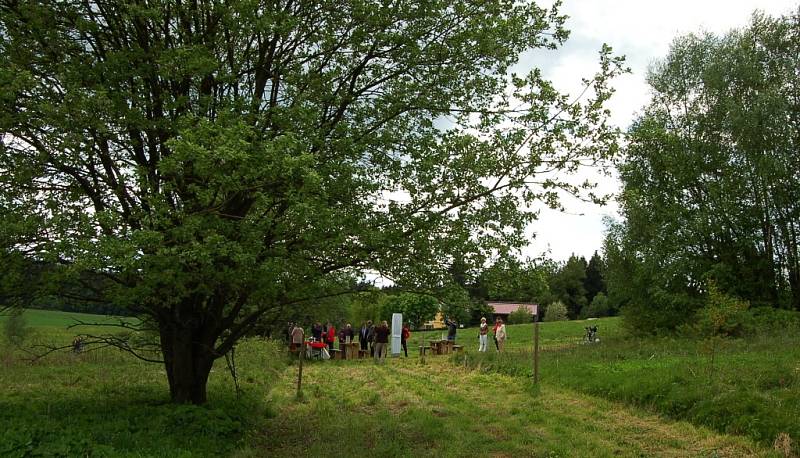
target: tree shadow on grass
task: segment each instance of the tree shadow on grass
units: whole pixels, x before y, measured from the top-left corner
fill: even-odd
[[[72,395],[60,393],[52,398],[26,399],[18,396],[0,400],[0,456],[117,456],[121,455],[154,456],[219,456],[227,453],[235,446],[248,428],[253,427],[258,418],[263,418],[258,400],[252,395],[238,398],[233,394],[213,393],[214,401],[205,406],[179,405],[171,404],[160,388],[136,385],[109,393],[104,390],[84,391]]]

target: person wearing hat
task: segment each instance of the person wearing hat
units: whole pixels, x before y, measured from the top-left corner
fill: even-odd
[[[479,331],[479,352],[487,352],[487,345],[489,329],[487,319],[483,317],[480,324]]]

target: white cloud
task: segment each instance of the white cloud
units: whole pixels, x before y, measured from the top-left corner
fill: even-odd
[[[572,32],[569,40],[563,48],[555,52],[536,51],[525,54],[515,70],[521,73],[538,66],[559,90],[575,93],[579,90],[581,77],[589,77],[596,71],[598,52],[604,42],[611,45],[616,53],[625,55],[633,74],[619,78],[615,84],[616,94],[610,105],[613,122],[625,130],[638,112],[649,100],[649,90],[644,79],[649,65],[665,57],[674,38],[682,34],[708,32],[722,34],[732,29],[747,26],[755,9],[775,16],[788,13],[799,8],[795,0],[678,0],[668,1],[626,0],[566,0],[561,12],[570,16],[566,26]],[[565,203],[569,214],[543,209],[539,220],[530,227],[530,231],[537,234],[534,242],[524,251],[525,255],[533,256],[549,249],[551,257],[557,260],[565,260],[573,253],[588,257],[602,246],[603,230],[602,217],[616,214],[616,206],[600,207],[572,200]],[[605,189],[614,190],[619,188],[618,181],[598,177]]]

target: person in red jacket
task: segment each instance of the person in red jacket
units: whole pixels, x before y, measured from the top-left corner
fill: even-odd
[[[334,350],[335,339],[336,337],[336,332],[335,328],[331,322],[328,322],[327,325],[326,344],[327,343],[330,351]]]
[[[405,323],[402,328],[401,335],[401,344],[406,357],[408,357],[407,346],[407,341],[409,340],[411,332],[407,323]]]

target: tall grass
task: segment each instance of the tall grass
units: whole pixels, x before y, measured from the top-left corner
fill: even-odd
[[[714,351],[713,360],[707,341],[688,338],[660,338],[638,339],[620,337],[601,340],[599,344],[575,345],[540,353],[540,371],[542,383],[562,385],[587,393],[645,408],[671,417],[710,427],[720,432],[744,435],[768,446],[782,433],[787,433],[795,444],[800,443],[800,339],[795,332],[781,335],[758,336],[747,339],[726,340]],[[525,348],[503,354],[469,354],[465,364],[484,372],[498,372],[521,377],[532,377],[532,353]],[[456,361],[464,363],[460,356]]]

